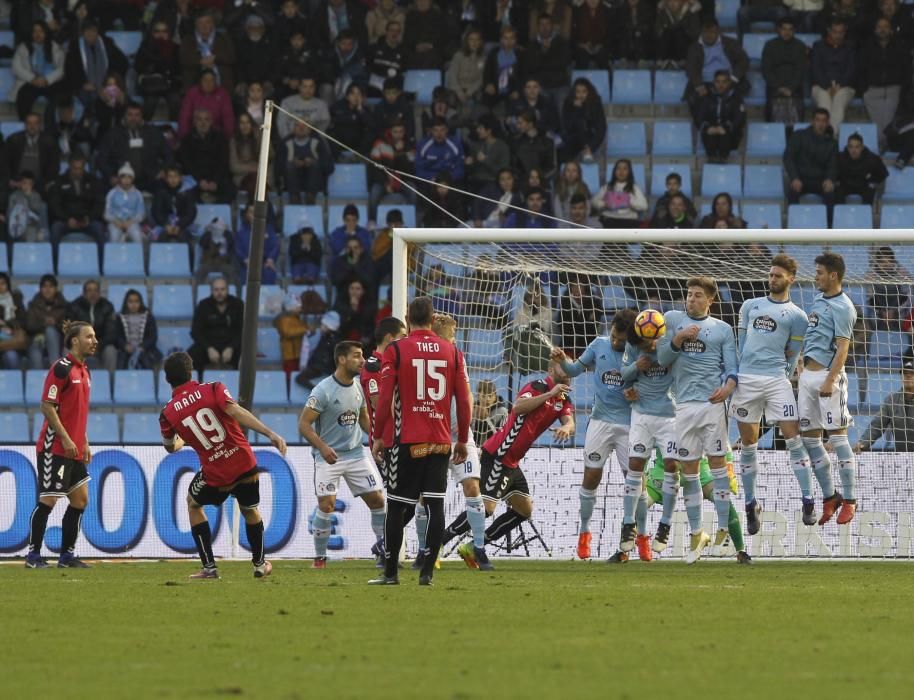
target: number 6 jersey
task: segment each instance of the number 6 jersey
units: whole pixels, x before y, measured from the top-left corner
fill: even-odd
[[[163,439],[167,445],[177,435],[198,454],[206,484],[216,487],[228,486],[256,467],[256,459],[242,429],[236,420],[225,412],[226,405],[235,402],[227,388],[220,381],[201,384],[192,380],[174,389],[171,400],[165,405],[160,415],[160,426]]]

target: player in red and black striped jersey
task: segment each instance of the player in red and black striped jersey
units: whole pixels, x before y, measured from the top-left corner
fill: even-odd
[[[506,500],[509,508],[486,529],[486,543],[505,536],[513,528],[532,516],[533,503],[525,476],[520,466],[520,461],[539,436],[549,428],[557,441],[565,442],[574,434],[575,429],[573,404],[568,397],[570,390],[570,379],[559,363],[550,362],[547,377],[529,383],[522,388],[504,426],[483,444],[480,458],[482,494],[485,504],[487,517],[493,513],[499,500]],[[462,513],[445,531],[444,543],[467,532],[469,528],[466,513]],[[560,427],[550,428],[557,418],[560,422]]]
[[[384,437],[389,421],[394,423],[393,441],[387,454],[387,481],[388,513],[385,525],[385,575],[372,583],[385,584],[398,583],[398,559],[406,516],[422,496],[429,513],[425,560],[420,575],[420,585],[430,585],[444,529],[444,505],[451,448],[451,401],[456,398],[457,424],[457,440],[454,446],[454,462],[458,464],[466,460],[471,408],[471,400],[463,354],[452,344],[431,332],[434,311],[430,297],[418,297],[409,306],[410,335],[389,345],[383,356],[381,389],[375,416],[373,453],[378,464],[384,458],[387,447]]]
[[[86,430],[89,410],[90,390],[90,373],[85,363],[87,358],[95,354],[98,344],[94,329],[90,324],[82,322],[65,323],[64,346],[69,353],[55,362],[49,370],[42,392],[41,411],[45,418],[36,447],[39,478],[39,500],[30,520],[30,539],[25,564],[29,568],[48,568],[48,564],[40,555],[49,514],[60,497],[67,496],[69,504],[63,518],[61,551],[57,567],[88,568],[74,553],[82,515],[88,503],[88,483],[90,479],[87,468],[91,455]]]
[[[375,415],[377,402],[380,394],[383,354],[391,343],[406,336],[406,326],[400,319],[391,316],[381,320],[375,330],[376,349],[366,361],[359,377],[363,392],[366,399],[373,433],[375,423]],[[393,424],[391,420],[387,433],[383,437],[387,446],[393,444]],[[369,433],[369,447],[373,442],[373,435]],[[381,465],[381,473],[386,482],[383,465]]]

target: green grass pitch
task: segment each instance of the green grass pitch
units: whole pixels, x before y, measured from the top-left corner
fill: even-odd
[[[222,563],[222,581],[187,581],[196,566],[189,562],[101,564],[89,570],[26,570],[20,564],[0,566],[0,697],[145,698],[447,698],[769,698],[820,697],[909,698],[914,687],[912,571],[910,563],[758,562],[750,568],[726,562],[628,564],[614,567],[599,562],[501,561],[493,574],[468,571],[461,562],[445,562],[431,589],[418,587],[415,572],[404,570],[399,587],[368,587],[365,582],[376,574],[371,562],[332,562],[326,571],[310,570],[310,562],[278,561],[270,579],[253,580],[249,563]]]

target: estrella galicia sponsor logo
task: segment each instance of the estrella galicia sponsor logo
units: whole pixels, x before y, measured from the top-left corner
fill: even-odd
[[[686,340],[682,345],[682,352],[689,354],[702,354],[706,352],[706,346],[704,342],[698,339]]]
[[[601,378],[602,382],[607,386],[611,388],[622,388],[623,380],[620,371],[614,369],[602,373]]]
[[[588,460],[592,462],[596,462],[600,460],[602,456],[599,452],[592,452],[588,454]]]
[[[819,323],[819,318],[817,313],[814,312],[809,314],[808,319],[808,327],[813,328],[817,327]]]
[[[357,418],[357,414],[351,410],[347,410],[339,415],[337,419],[338,424],[343,427],[350,427],[356,424]]]
[[[800,424],[801,428],[808,428],[810,425],[810,420],[807,418],[803,418],[800,420]]]
[[[645,445],[641,443],[636,443],[632,448],[633,452],[640,454],[644,453],[646,451],[646,447]]]
[[[645,374],[649,378],[655,378],[662,377],[668,375],[669,369],[655,362],[651,366]]]
[[[683,458],[688,457],[689,453],[685,448],[679,448],[678,451],[678,455]]]
[[[744,418],[748,416],[748,411],[745,407],[740,407],[736,409],[736,413],[738,417]]]
[[[753,328],[758,331],[764,333],[774,333],[777,329],[777,323],[774,319],[767,315],[756,318],[753,322]]]

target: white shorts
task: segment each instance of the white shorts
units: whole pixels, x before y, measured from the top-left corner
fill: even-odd
[[[825,397],[819,395],[819,389],[827,377],[828,369],[820,370],[805,370],[800,374],[798,389],[799,424],[802,431],[823,429],[829,431],[844,429],[850,426],[852,422],[848,406],[848,380],[844,370],[837,376],[831,396]]]
[[[454,464],[453,459],[453,453],[449,463],[451,476],[454,482],[458,484],[467,479],[472,478],[479,480],[481,475],[481,469],[480,460],[477,447],[471,431],[467,444],[467,459],[461,464]]]
[[[629,451],[629,425],[611,423],[597,419],[591,419],[588,424],[584,442],[585,468],[590,469],[603,469],[605,463],[614,450],[618,461],[623,470],[628,469]]]
[[[789,422],[798,420],[797,404],[790,381],[785,377],[777,377],[740,374],[738,378],[738,385],[730,401],[730,416],[742,423],[759,424],[763,411],[767,422]]]
[[[340,478],[345,480],[352,495],[357,497],[372,492],[382,490],[382,481],[377,468],[371,459],[364,455],[353,459],[338,461],[332,466],[321,460],[315,460],[314,483],[315,494],[319,497],[338,495]]]
[[[711,457],[725,455],[729,447],[726,409],[724,403],[714,404],[707,402],[689,402],[677,406],[676,411],[677,442],[679,458],[684,461],[698,461],[705,455]]]
[[[651,455],[654,448],[659,449],[664,459],[678,459],[677,447],[678,437],[675,417],[647,415],[632,409],[629,439],[629,450],[631,457],[650,461]]]

